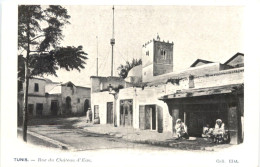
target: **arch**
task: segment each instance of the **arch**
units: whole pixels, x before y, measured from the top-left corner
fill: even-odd
[[[84,113],[88,112],[87,111],[89,107],[90,109],[90,104],[88,99],[87,98],[84,102]]]
[[[71,98],[72,97],[68,96],[66,98],[66,113],[71,113],[72,106],[71,105]]]

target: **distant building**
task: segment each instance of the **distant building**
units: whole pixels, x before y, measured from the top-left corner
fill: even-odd
[[[196,67],[207,64],[212,63],[213,63],[213,62],[201,59],[197,59],[190,67]]]
[[[237,53],[225,62],[224,64],[229,66],[236,67],[236,68],[239,67],[244,67],[244,54],[242,53],[238,53],[240,52]]]
[[[117,125],[122,126],[130,126],[139,129],[144,129],[156,131],[160,133],[165,132],[171,132],[175,134],[175,125],[176,119],[181,118],[187,126],[189,135],[194,136],[201,136],[203,127],[207,123],[214,127],[216,119],[222,119],[230,132],[231,139],[231,143],[236,144],[243,141],[243,123],[244,111],[243,107],[244,101],[244,68],[231,64],[238,56],[224,64],[198,60],[189,68],[183,71],[173,72],[173,43],[164,42],[152,40],[143,46],[142,63],[142,68],[139,66],[129,72],[129,76],[123,82],[118,82],[106,80],[106,86],[112,83],[115,88],[120,84],[126,85],[119,90],[116,102],[116,106],[114,106],[114,97],[107,91],[101,91],[95,88],[100,86],[96,81],[96,77],[91,77],[92,87],[93,90],[91,96],[91,101],[92,108],[100,120],[100,124],[111,124],[115,121],[111,115],[113,115],[113,108],[116,107]],[[239,64],[243,64],[242,58],[238,58],[242,62],[235,61]]]
[[[127,77],[125,79],[126,82],[137,84],[142,82],[142,65],[138,65],[138,66],[133,67],[128,73]]]
[[[68,82],[63,84],[62,83],[52,82],[51,80],[43,78],[32,78],[29,80],[28,97],[28,116],[46,116],[69,115],[81,115],[85,113],[90,106],[90,88],[86,87],[76,86],[72,82]],[[18,115],[22,117],[24,92],[25,85],[20,86],[20,90],[18,93]]]

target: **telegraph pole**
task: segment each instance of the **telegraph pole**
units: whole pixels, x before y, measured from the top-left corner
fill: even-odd
[[[112,9],[113,11],[113,17],[112,32],[112,40],[111,38],[110,43],[112,47],[112,54],[111,69],[111,76],[113,76],[113,55],[114,51],[113,50],[113,46],[115,45],[114,30],[114,5]]]
[[[98,36],[96,36],[97,40],[97,62],[96,60],[97,66],[96,64],[97,67],[96,72],[98,77]]]

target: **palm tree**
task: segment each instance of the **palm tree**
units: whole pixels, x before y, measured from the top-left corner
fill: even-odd
[[[135,59],[133,58],[131,62],[128,61],[127,60],[125,65],[123,65],[122,64],[116,69],[120,72],[118,73],[120,77],[125,78],[127,77],[129,71],[134,67],[142,64],[142,59]]]

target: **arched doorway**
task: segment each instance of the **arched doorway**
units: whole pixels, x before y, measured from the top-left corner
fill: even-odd
[[[86,113],[88,109],[89,108],[90,108],[89,100],[87,98],[84,103],[84,113]]]
[[[66,113],[70,114],[71,112],[72,107],[71,104],[71,97],[67,96],[66,99]]]

